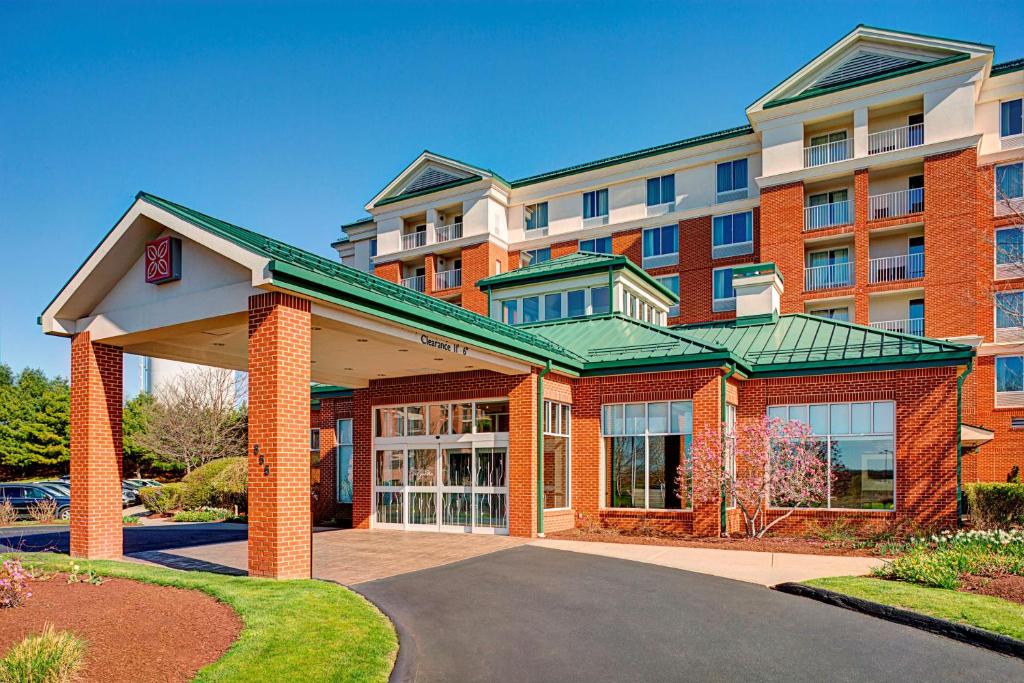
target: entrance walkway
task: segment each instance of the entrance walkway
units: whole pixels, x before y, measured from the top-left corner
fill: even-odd
[[[540,539],[530,544],[540,547],[641,562],[768,586],[786,582],[833,576],[863,575],[869,573],[871,568],[883,564],[879,558],[795,554],[631,544],[574,541],[570,540]]]

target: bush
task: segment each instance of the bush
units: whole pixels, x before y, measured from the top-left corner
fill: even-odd
[[[231,514],[228,510],[216,508],[204,508],[196,510],[178,512],[173,518],[173,522],[214,522],[224,520]]]
[[[12,524],[17,521],[18,517],[17,513],[10,501],[5,499],[4,501],[0,502],[0,527],[13,525]]]
[[[186,488],[181,507],[188,510],[203,507],[227,507],[238,505],[241,509],[246,509],[248,461],[243,457],[233,457],[214,460],[193,471],[182,480]]]
[[[57,505],[55,501],[51,499],[41,499],[29,507],[29,515],[34,521],[42,523],[53,521],[56,517],[57,511]]]
[[[137,526],[141,523],[139,517],[134,515],[127,515],[123,517],[123,526]]]
[[[52,625],[47,624],[41,634],[30,636],[14,646],[0,662],[0,683],[69,683],[75,680],[83,663],[85,648],[84,641],[68,631],[55,631]]]
[[[19,559],[7,559],[0,564],[0,608],[9,608],[21,606],[32,595],[27,585],[31,575],[23,567]]]
[[[980,528],[1005,528],[1011,526],[1024,524],[1024,484],[1016,483],[975,483],[966,485],[967,499],[973,522]]]
[[[163,514],[181,507],[182,497],[185,486],[179,483],[174,483],[156,487],[146,487],[139,490],[138,494],[144,507],[152,513]]]
[[[973,531],[948,532],[916,539],[910,543],[910,550],[904,555],[888,562],[872,571],[876,576],[947,589],[957,589],[962,575],[995,576],[1009,574],[1024,575],[1024,531]]]

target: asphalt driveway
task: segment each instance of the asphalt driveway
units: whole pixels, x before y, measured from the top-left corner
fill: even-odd
[[[1024,681],[1024,662],[927,633],[750,584],[646,564],[524,545],[439,567],[352,586],[388,614],[399,628],[400,654],[393,681],[843,681]]]

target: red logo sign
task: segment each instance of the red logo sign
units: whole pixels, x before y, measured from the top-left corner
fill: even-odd
[[[147,283],[158,284],[179,280],[181,276],[181,239],[169,236],[165,236],[147,243],[145,247],[145,277]]]

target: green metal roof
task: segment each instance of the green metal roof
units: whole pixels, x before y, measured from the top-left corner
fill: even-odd
[[[365,217],[358,220],[343,224],[340,226],[343,231],[347,228],[372,223],[376,220],[372,217]]]
[[[731,321],[680,326],[672,329],[685,337],[729,349],[738,360],[756,375],[793,374],[841,370],[854,371],[871,367],[902,365],[949,365],[969,360],[974,354],[971,346],[881,330],[862,325],[803,314],[789,314],[755,324]]]
[[[1021,70],[1024,70],[1024,57],[1006,62],[992,65],[990,72],[991,76],[996,76]]]
[[[678,296],[673,292],[662,285],[653,277],[622,254],[607,254],[591,252],[575,252],[570,254],[481,279],[476,284],[481,290],[498,289],[535,282],[554,280],[610,270],[627,270],[673,301],[678,301]]]
[[[408,192],[382,199],[375,203],[374,207],[386,205],[421,196],[461,186],[482,180],[482,176],[478,175],[472,175],[468,177],[455,180],[413,192]]]
[[[150,194],[140,192],[136,198],[161,208],[198,227],[269,259],[273,284],[282,288],[336,303],[424,331],[449,336],[514,357],[543,362],[549,360],[571,371],[575,370],[581,360],[578,355],[549,341],[508,325],[303,250]]]

